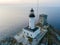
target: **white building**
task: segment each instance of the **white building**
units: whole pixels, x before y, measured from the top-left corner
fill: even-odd
[[[31,14],[29,16],[29,26],[24,28],[23,27],[23,32],[26,37],[28,37],[35,38],[40,32],[40,28],[35,26],[35,18],[34,11],[35,10],[31,9]]]

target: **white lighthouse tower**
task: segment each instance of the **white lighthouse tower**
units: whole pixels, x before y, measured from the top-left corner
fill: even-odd
[[[34,11],[35,10],[31,9],[31,14],[29,16],[29,28],[34,29],[35,27],[35,18]]]

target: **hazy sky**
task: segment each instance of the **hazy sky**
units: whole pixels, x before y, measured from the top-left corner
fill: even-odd
[[[36,4],[38,0],[0,0],[0,4],[19,4],[30,3],[35,3]],[[39,3],[41,4],[45,4],[48,5],[46,4],[53,5],[59,5],[60,4],[60,0],[39,0]]]
[[[39,5],[46,6],[60,6],[60,0],[4,0],[0,0],[0,5],[3,4],[28,4],[26,3],[31,4],[37,4],[37,1],[41,4]]]

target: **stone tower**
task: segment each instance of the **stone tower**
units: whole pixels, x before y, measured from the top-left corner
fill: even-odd
[[[39,19],[40,24],[45,25],[47,24],[47,15],[43,14],[40,14]]]

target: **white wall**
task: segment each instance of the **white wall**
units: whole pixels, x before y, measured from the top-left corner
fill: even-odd
[[[29,28],[34,29],[35,27],[35,17],[30,17],[29,20]]]
[[[40,33],[40,29],[38,29],[34,32],[33,32],[23,29],[23,31],[24,35],[29,36],[29,37],[34,38]],[[24,32],[25,32],[25,33],[24,34]],[[28,32],[28,35],[27,34]],[[32,36],[31,37],[31,35],[32,35]]]
[[[33,35],[35,38],[40,32],[40,28],[34,32]]]

